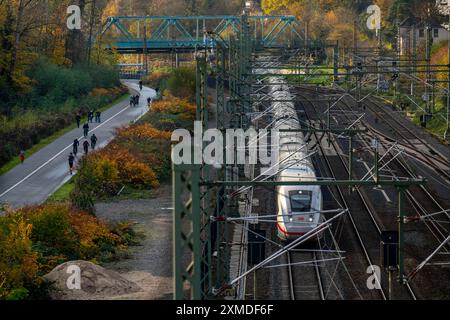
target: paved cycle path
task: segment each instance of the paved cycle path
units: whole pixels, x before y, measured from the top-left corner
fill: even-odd
[[[7,203],[15,208],[33,204],[38,204],[43,202],[59,188],[63,184],[70,179],[68,163],[68,157],[72,149],[72,144],[75,138],[79,138],[80,142],[78,157],[80,157],[83,151],[82,144],[84,142],[82,124],[79,129],[77,128],[65,134],[48,145],[25,160],[24,164],[18,165],[8,172],[0,176],[0,203]],[[155,97],[156,93],[153,89],[145,87],[140,93],[141,97],[139,106],[135,107],[130,107],[128,99],[118,103],[102,113],[102,124],[94,123],[90,124],[89,138],[94,132],[98,138],[97,148],[101,148],[108,144],[114,137],[115,129],[129,124],[143,115],[148,111],[147,102],[148,97]],[[139,92],[139,86],[137,81],[124,81],[124,84],[130,88],[131,92]]]

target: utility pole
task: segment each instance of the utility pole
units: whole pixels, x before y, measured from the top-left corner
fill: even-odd
[[[428,86],[430,81],[431,76],[430,71],[431,53],[431,49],[430,45],[432,40],[430,39],[431,35],[431,29],[429,23],[428,21],[425,29],[426,33],[426,80],[425,87],[426,105],[427,119],[424,120],[428,120],[428,116],[431,112],[430,101],[429,93],[430,94]]]
[[[380,25],[380,29],[377,29],[378,41],[378,52],[377,71],[377,93],[379,89],[380,89],[382,77],[380,73],[379,74],[380,69],[380,65],[382,60],[382,42],[381,27],[381,23]]]
[[[144,74],[147,75],[148,73],[148,54],[147,45],[147,26],[148,25],[144,24],[144,50],[143,54],[144,66]]]
[[[353,64],[355,64],[355,62],[358,52],[357,34],[357,21],[355,18],[354,22],[353,35],[353,43],[354,47],[353,58]]]
[[[417,76],[416,75],[416,70],[417,50],[417,37],[416,26],[414,25],[413,24],[412,31],[412,73],[413,77]],[[415,90],[414,78],[411,81],[411,96],[414,96]]]
[[[444,133],[444,139],[445,141],[448,137],[450,128],[449,116],[450,118],[450,0],[447,0],[448,10],[449,19],[448,32],[448,77],[447,82],[448,80],[447,97],[446,118],[447,127]]]

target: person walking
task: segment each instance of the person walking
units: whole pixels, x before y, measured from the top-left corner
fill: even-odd
[[[76,156],[78,152],[78,150],[79,144],[80,144],[78,139],[76,137],[75,140],[73,142],[73,154]]]
[[[96,111],[95,115],[96,119],[97,124],[98,123],[101,123],[101,113],[100,111]]]
[[[134,97],[135,96],[130,96],[130,106],[133,107],[134,105],[134,100],[135,102]]]
[[[96,144],[98,140],[97,136],[94,133],[91,137],[91,146],[92,150],[95,150]]]
[[[21,163],[22,164],[24,163],[25,159],[25,151],[23,150],[21,150],[19,156]]]
[[[73,173],[73,169],[75,158],[76,157],[72,154],[74,153],[70,153],[69,157],[68,158],[69,165],[69,169],[71,176]]]
[[[80,128],[81,118],[81,117],[80,113],[77,113],[76,117],[77,127]]]
[[[150,108],[152,104],[152,98],[150,97],[148,97],[147,100],[148,107]]]
[[[86,123],[83,125],[83,129],[84,137],[86,138],[88,137],[89,129],[89,125],[90,124]]]
[[[143,83],[141,79],[139,82],[140,91],[142,91],[143,87]]]
[[[89,111],[88,116],[88,121],[91,123],[93,123],[94,115],[94,111],[90,110],[92,111]]]
[[[89,147],[90,145],[88,141],[86,139],[83,144],[84,151],[86,155],[87,155],[89,151]]]

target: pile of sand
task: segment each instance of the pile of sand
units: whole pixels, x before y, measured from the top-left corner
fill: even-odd
[[[142,292],[142,289],[134,282],[128,280],[118,273],[86,261],[71,261],[58,266],[45,276],[46,279],[53,283],[53,289],[51,293],[51,298],[57,300],[87,300],[110,299],[120,296]],[[79,283],[79,290],[77,285]]]

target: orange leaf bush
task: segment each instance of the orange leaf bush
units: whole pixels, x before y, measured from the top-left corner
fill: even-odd
[[[166,78],[170,77],[171,74],[169,70],[161,69],[154,69],[149,75],[144,78],[144,81],[152,82],[157,81],[162,78]]]
[[[6,220],[4,217],[0,223],[0,300],[5,299],[18,299],[25,298],[28,294],[28,290],[24,287],[31,286],[39,286],[42,282],[38,275],[39,266],[38,261],[38,253],[33,250],[31,238],[32,225],[26,222],[21,216]]]
[[[89,95],[94,97],[101,96],[106,96],[119,97],[119,96],[127,93],[128,89],[124,86],[116,86],[118,87],[104,88],[94,88],[89,94]]]
[[[80,170],[82,175],[89,174],[89,187],[97,191],[97,195],[111,195],[115,194],[121,185],[126,185],[130,184],[137,188],[157,188],[159,185],[159,181],[155,172],[147,165],[139,160],[127,150],[114,143],[112,146],[98,152],[93,153],[88,156],[86,163]]]
[[[127,247],[130,240],[131,231],[127,225],[123,228],[119,227],[120,234],[107,225],[88,213],[73,208],[65,204],[52,204],[48,205],[33,206],[9,211],[5,216],[0,217],[0,299],[24,299],[35,291],[40,293],[40,287],[43,283],[41,276],[47,273],[59,264],[69,260],[76,260],[81,259],[95,261],[110,257]]]
[[[164,99],[166,100],[155,101],[152,106],[152,111],[162,113],[167,113],[177,115],[184,118],[183,120],[189,120],[194,121],[196,117],[196,105],[190,102],[186,99],[177,98],[170,94]]]
[[[95,88],[91,91],[90,95],[93,96],[101,96],[108,95],[109,93],[108,89],[104,88]]]
[[[117,130],[117,137],[118,139],[122,138],[133,139],[171,139],[171,133],[166,131],[162,131],[157,129],[153,127],[148,123],[144,123],[144,124],[132,126],[127,128],[122,128]]]

